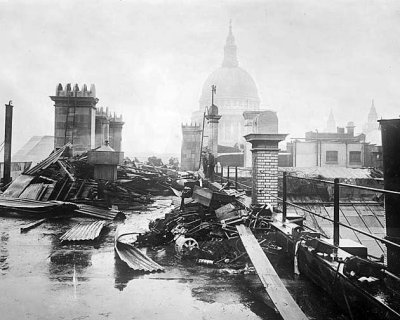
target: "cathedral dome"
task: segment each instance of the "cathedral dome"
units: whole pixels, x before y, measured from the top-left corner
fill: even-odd
[[[204,109],[205,106],[209,106],[211,103],[211,86],[216,85],[217,92],[214,99],[217,106],[223,107],[231,105],[234,106],[239,106],[249,110],[254,110],[255,107],[259,107],[260,101],[257,88],[255,82],[248,72],[238,66],[234,67],[226,67],[222,66],[216,70],[208,77],[203,86],[200,102],[200,109]]]
[[[237,49],[232,31],[232,28],[230,24],[229,32],[224,49],[224,59],[221,67],[216,70],[208,77],[203,86],[199,104],[200,110],[204,110],[204,107],[211,105],[211,86],[216,84],[216,94],[214,98],[215,104],[223,110],[231,109],[252,110],[258,110],[260,103],[260,99],[258,93],[257,87],[255,82],[249,73],[240,67],[237,58]]]

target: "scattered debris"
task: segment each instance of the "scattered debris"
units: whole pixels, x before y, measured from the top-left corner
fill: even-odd
[[[157,219],[149,223],[149,231],[138,235],[136,241],[139,246],[148,246],[155,247],[165,245],[175,241],[176,256],[181,259],[190,259],[199,264],[220,268],[225,268],[228,263],[230,267],[243,268],[248,258],[241,243],[235,225],[244,224],[253,230],[261,234],[270,231],[269,224],[272,219],[272,208],[267,206],[258,206],[249,208],[236,201],[236,193],[228,194],[224,191],[215,191],[192,184],[193,190],[187,190],[188,186],[184,187],[185,192],[181,193],[182,199],[189,200],[185,205],[183,201],[171,211],[165,214],[164,218]],[[263,248],[266,252],[273,251],[274,245],[267,242]],[[188,194],[192,194],[192,198],[187,198]]]
[[[196,248],[197,249],[199,248],[199,244],[198,243],[195,239],[191,238],[186,238],[183,236],[178,236],[178,237],[175,241],[175,247],[176,253],[180,256],[182,256],[189,255],[190,251],[191,251]]]

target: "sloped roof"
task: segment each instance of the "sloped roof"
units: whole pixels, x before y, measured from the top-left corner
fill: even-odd
[[[302,177],[312,178],[331,179],[339,178],[340,179],[372,179],[376,178],[376,171],[368,168],[356,168],[334,167],[283,167],[278,170],[282,172],[285,171],[295,176]]]
[[[339,220],[344,224],[351,226],[384,239],[386,233],[385,209],[377,203],[375,204],[359,202],[361,203],[354,202],[353,205],[345,206],[341,206],[339,214],[340,216]],[[379,257],[383,254],[386,255],[386,247],[378,241],[342,226],[340,228],[340,238],[353,240],[360,243],[368,248],[368,254]],[[311,217],[311,214],[295,207],[288,206],[287,215],[299,215],[307,217],[303,224],[313,229],[320,232],[326,236],[332,238],[333,236],[333,228],[331,222],[317,216]],[[334,206],[326,206],[316,203],[314,205],[306,204],[299,204],[309,210],[317,213],[328,218],[333,219]]]
[[[16,152],[13,154],[12,159],[13,162],[30,162],[37,163],[41,161],[47,157],[53,151],[54,147],[54,136],[33,136]]]

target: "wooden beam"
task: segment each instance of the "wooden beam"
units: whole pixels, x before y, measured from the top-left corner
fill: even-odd
[[[75,182],[75,178],[72,175],[65,167],[62,163],[61,161],[57,160],[57,162],[61,168],[66,174],[72,182]]]
[[[284,320],[295,320],[308,319],[297,304],[286,288],[274,269],[257,240],[249,228],[242,224],[236,226],[243,244],[254,266],[259,277],[272,301]]]
[[[45,218],[35,221],[34,222],[24,226],[20,228],[21,233],[26,232],[35,227],[40,225],[46,221],[47,219],[48,218]]]

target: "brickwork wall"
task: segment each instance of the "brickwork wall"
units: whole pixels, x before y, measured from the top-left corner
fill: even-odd
[[[252,194],[252,199],[254,204],[264,204],[268,203],[276,207],[278,200],[270,195],[278,196],[278,150],[264,150],[252,150],[253,177]]]

